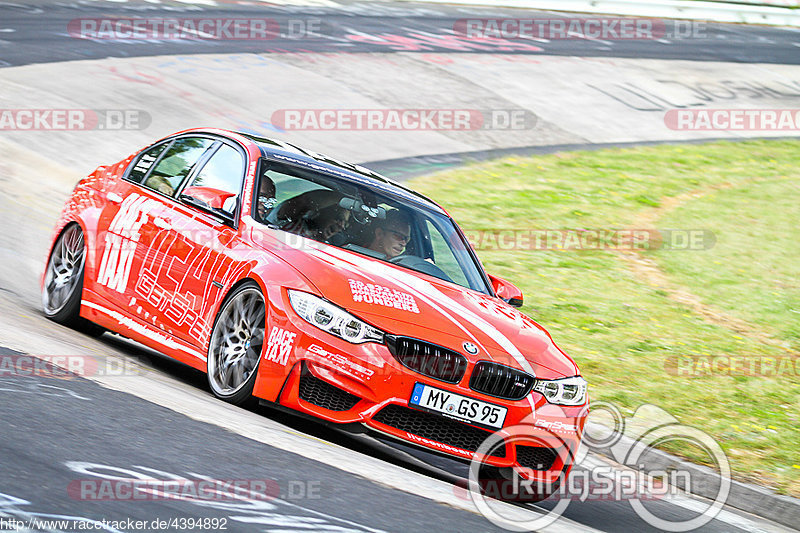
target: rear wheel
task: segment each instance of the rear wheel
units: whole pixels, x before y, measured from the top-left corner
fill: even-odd
[[[234,290],[225,300],[214,324],[208,353],[207,370],[209,385],[214,395],[223,400],[236,405],[243,403],[251,397],[264,340],[266,313],[265,301],[262,293],[255,283],[249,282]]]
[[[81,227],[77,224],[71,224],[61,234],[56,241],[50,255],[46,269],[42,293],[42,303],[44,312],[47,317],[61,324],[92,334],[102,334],[104,329],[80,317],[80,307],[83,284],[85,257],[85,240]]]

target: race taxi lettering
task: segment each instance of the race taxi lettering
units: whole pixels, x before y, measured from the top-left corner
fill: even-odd
[[[349,284],[354,302],[362,302],[391,307],[415,313],[421,313],[414,298],[411,294],[406,293],[375,284],[366,284],[358,280],[348,279]]]
[[[286,330],[282,328],[274,327],[270,332],[267,344],[267,350],[265,354],[265,359],[281,365],[286,365],[297,334]]]
[[[120,293],[124,292],[127,286],[136,245],[141,237],[140,231],[147,219],[149,211],[155,207],[157,201],[135,194],[131,194],[122,203],[120,209],[112,220],[105,236],[105,246],[98,273],[98,283]]]
[[[189,325],[189,334],[194,338],[201,338],[208,328],[208,324],[194,311],[196,299],[195,295],[188,292],[184,294],[170,290],[160,284],[156,275],[148,267],[143,267],[134,288],[136,294],[142,297],[164,316],[174,321],[176,326]],[[131,299],[131,308],[135,300]]]

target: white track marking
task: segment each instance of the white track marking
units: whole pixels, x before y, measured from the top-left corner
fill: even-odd
[[[233,407],[191,388],[178,389],[171,383],[138,376],[100,377],[94,380],[109,388],[121,391],[147,400],[199,421],[208,423],[277,448],[297,454],[362,477],[387,487],[423,497],[457,509],[478,513],[472,501],[458,496],[453,485],[392,465],[381,460],[293,430],[261,415]],[[511,520],[532,520],[542,514],[536,509],[498,503]],[[541,531],[557,533],[598,531],[562,517],[559,521]]]

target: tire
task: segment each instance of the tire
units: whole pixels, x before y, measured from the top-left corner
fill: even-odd
[[[210,341],[207,362],[207,373],[209,385],[213,394],[219,399],[235,405],[241,405],[250,399],[255,381],[265,336],[266,316],[266,306],[264,297],[256,282],[247,282],[237,288],[227,296],[215,320]]]
[[[46,268],[44,282],[42,290],[42,305],[44,313],[49,319],[66,326],[94,335],[101,335],[106,330],[79,316],[85,268],[86,245],[81,227],[77,224],[71,224],[64,229],[56,241],[50,254]]]

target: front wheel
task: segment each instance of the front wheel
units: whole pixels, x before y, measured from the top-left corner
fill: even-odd
[[[253,388],[264,341],[266,314],[265,300],[258,286],[254,283],[248,282],[238,288],[227,297],[215,321],[208,352],[207,371],[208,379],[211,390],[216,397],[235,405],[241,404],[250,398]]]

